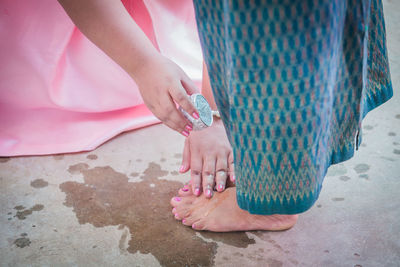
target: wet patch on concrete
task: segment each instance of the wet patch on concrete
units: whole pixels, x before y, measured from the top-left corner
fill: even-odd
[[[76,174],[80,173],[84,170],[88,169],[89,167],[89,165],[85,163],[77,163],[79,164],[72,165],[68,168],[68,172],[70,172],[72,174]]]
[[[323,206],[320,204],[315,205],[318,207],[316,208],[321,208]]]
[[[347,181],[351,179],[349,176],[340,176],[339,179],[343,181]]]
[[[336,198],[332,198],[332,201],[338,202],[339,201],[344,201],[345,199],[346,198],[337,197]]]
[[[17,247],[22,248],[29,246],[31,243],[30,239],[28,237],[27,239],[27,235],[26,233],[22,233],[20,238],[16,238],[18,239],[14,240],[14,243]]]
[[[360,173],[359,178],[367,180],[369,180],[369,178],[368,174],[361,174]]]
[[[365,125],[363,128],[366,130],[372,130],[373,128],[373,126],[369,125]]]
[[[96,227],[112,226],[127,227],[130,233],[127,250],[131,253],[139,252],[145,254],[150,253],[157,258],[162,266],[209,266],[213,264],[217,248],[217,241],[234,246],[245,247],[254,243],[253,239],[248,238],[245,233],[220,234],[216,233],[199,233],[214,241],[207,242],[197,236],[196,232],[176,221],[171,214],[170,199],[183,184],[179,182],[163,180],[157,178],[168,175],[168,171],[162,170],[159,164],[151,162],[143,173],[141,182],[129,182],[129,178],[124,174],[116,171],[108,166],[89,168],[83,164],[77,164],[69,168],[70,171],[82,173],[84,179],[84,183],[68,181],[60,185],[60,189],[66,193],[65,205],[72,208],[81,224],[89,223]],[[127,241],[121,240],[120,245]]]
[[[33,213],[33,211],[39,211],[43,210],[44,206],[45,205],[39,204],[37,204],[35,205],[29,209],[25,209],[25,207],[20,205],[13,208],[17,211],[14,217],[16,217],[20,220],[22,220],[27,219],[25,218]]]
[[[88,154],[86,158],[91,160],[95,160],[98,159],[98,156],[94,154],[89,154],[89,156]]]
[[[399,145],[400,143],[396,142],[393,142],[393,145]]]
[[[362,142],[361,147],[367,147],[367,146],[364,142],[363,144]]]
[[[360,163],[362,164],[357,164],[354,168],[354,169],[356,172],[358,174],[367,172],[370,168],[370,166],[366,164]]]
[[[0,163],[5,163],[9,161],[10,161],[11,158],[9,157],[0,157]]]
[[[31,181],[30,185],[35,188],[43,188],[48,186],[48,182],[42,179],[36,179],[32,181]]]
[[[400,150],[398,149],[394,149],[393,152],[395,154],[400,155]]]
[[[133,172],[129,175],[132,177],[137,177],[141,174],[137,172]]]
[[[182,154],[180,153],[176,153],[175,155],[174,153],[174,158],[181,159],[182,158]]]
[[[388,136],[396,136],[396,133],[394,132],[390,132],[389,131]]]
[[[60,160],[64,159],[64,155],[60,154],[61,155],[54,155],[53,158],[55,160]]]
[[[389,157],[381,156],[380,158],[390,161],[393,161],[391,162],[396,161],[396,159]]]
[[[327,176],[338,176],[343,175],[347,173],[347,171],[346,167],[342,164],[336,164],[338,165],[333,165],[329,167],[329,172],[328,170]]]
[[[400,119],[400,114],[398,114],[394,117],[397,119]]]

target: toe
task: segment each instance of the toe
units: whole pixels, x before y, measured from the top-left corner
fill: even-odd
[[[187,185],[183,186],[183,187],[179,189],[178,194],[178,195],[183,197],[193,195],[193,192],[191,188],[191,185]]]
[[[216,184],[216,190],[219,192],[225,191],[224,190],[226,186],[226,182],[228,174],[227,175],[228,163],[228,159],[227,155],[223,155],[218,157],[216,165],[216,176],[215,180]]]

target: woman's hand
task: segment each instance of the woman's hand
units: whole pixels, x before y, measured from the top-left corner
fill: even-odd
[[[218,192],[224,191],[228,182],[227,178],[230,177],[231,182],[235,182],[233,154],[232,149],[227,137],[222,121],[217,119],[212,126],[200,131],[193,131],[185,141],[183,154],[182,165],[179,171],[184,173],[191,169],[191,180],[192,192],[197,196],[199,196],[202,190],[208,198],[212,197],[214,186]]]
[[[198,93],[198,90],[190,78],[186,75],[182,69],[173,62],[160,54],[157,54],[147,59],[143,64],[140,69],[136,71],[134,75],[132,75],[138,86],[145,104],[155,116],[172,129],[177,131],[187,137],[192,129],[192,125],[182,114],[177,108],[176,103],[180,106],[187,112],[192,115],[195,119],[199,118],[198,112],[190,101],[188,96],[194,93]]]

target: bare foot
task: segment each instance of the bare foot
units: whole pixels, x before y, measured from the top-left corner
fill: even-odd
[[[231,187],[222,192],[216,192],[212,199],[205,198],[204,194],[199,197],[191,194],[183,194],[186,196],[175,197],[171,199],[171,204],[173,208],[172,212],[177,220],[182,220],[183,225],[191,226],[196,230],[206,230],[216,232],[243,231],[256,230],[265,230],[276,231],[289,229],[294,226],[298,219],[298,215],[253,215],[246,211],[239,208],[236,201],[236,187]]]

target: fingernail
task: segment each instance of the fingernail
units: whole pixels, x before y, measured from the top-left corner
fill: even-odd
[[[190,136],[189,135],[189,131],[188,133],[186,130],[184,130],[181,132],[183,136],[184,135],[186,137]]]
[[[183,166],[182,164],[179,169],[179,172],[183,172],[185,168],[184,164]]]
[[[212,195],[212,191],[210,189],[206,189],[206,196],[211,197]]]
[[[183,189],[182,187],[182,191],[186,192],[190,190],[189,189],[184,187]]]
[[[175,197],[174,200],[179,202],[180,200],[181,202],[181,198],[179,197]]]
[[[173,208],[172,212],[175,214],[176,212],[176,208]]]
[[[218,191],[222,191],[224,188],[222,184],[219,184],[218,187]]]
[[[194,117],[192,118],[199,119],[200,118],[198,114],[199,113],[193,112],[192,116]]]
[[[186,223],[186,219],[183,219],[182,222],[184,225]]]
[[[192,228],[195,229],[195,224],[192,224]]]
[[[186,125],[185,128],[186,130],[191,131],[193,130],[193,127],[189,125]]]
[[[195,190],[195,195],[199,195],[200,194],[200,190],[201,189],[197,188]]]
[[[180,217],[179,216],[176,212],[175,217],[176,218]]]

